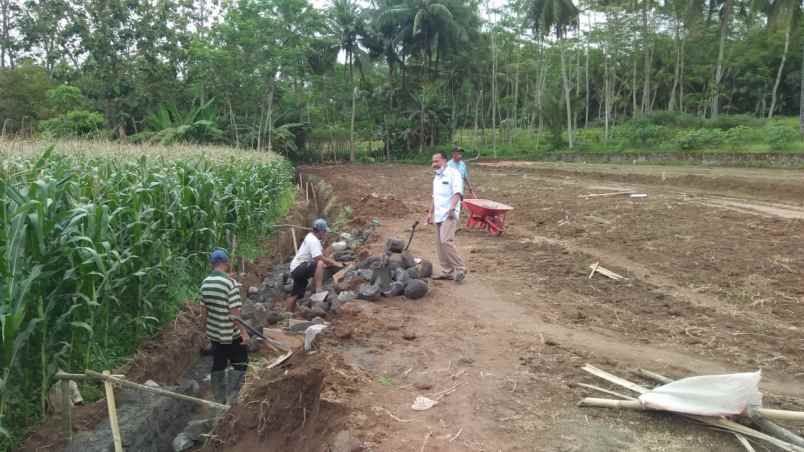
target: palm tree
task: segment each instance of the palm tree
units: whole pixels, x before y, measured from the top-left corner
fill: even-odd
[[[333,0],[333,4],[330,8],[330,26],[337,36],[338,44],[345,53],[346,59],[346,63],[349,69],[350,80],[353,82],[353,69],[355,61],[355,56],[357,56],[357,63],[362,75],[362,68],[364,53],[358,44],[358,36],[363,33],[365,28],[362,14],[357,4],[351,0]]]
[[[379,25],[395,24],[400,27],[397,40],[402,42],[409,48],[418,50],[421,54],[425,67],[429,70],[431,77],[435,78],[435,71],[442,51],[446,49],[450,35],[465,38],[466,34],[462,27],[454,20],[453,15],[449,8],[436,0],[405,0],[400,4],[389,8],[383,11],[378,18]]]
[[[560,52],[561,75],[565,101],[569,147],[573,149],[572,117],[570,91],[567,75],[565,49],[562,41],[568,31],[578,25],[579,10],[571,0],[532,0],[528,6],[527,18],[535,32],[546,35],[554,33],[558,41]]]

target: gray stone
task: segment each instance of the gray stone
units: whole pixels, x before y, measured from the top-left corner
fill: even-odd
[[[371,256],[360,263],[358,266],[359,269],[368,269],[370,268],[378,262],[382,262],[382,257],[378,256]]]
[[[425,281],[418,279],[411,279],[406,285],[404,290],[404,294],[406,298],[413,299],[419,299],[423,297],[427,294],[428,287]]]
[[[406,286],[404,283],[396,281],[392,283],[386,291],[382,292],[382,296],[387,297],[392,297],[401,295],[404,291]]]
[[[356,272],[356,276],[366,281],[367,282],[371,282],[374,278],[374,271],[370,269],[361,269]]]
[[[410,279],[415,279],[419,278],[419,271],[418,267],[413,267],[406,270]]]
[[[335,242],[331,245],[333,252],[337,253],[340,252],[347,250],[348,246],[347,242],[345,241],[337,241],[339,242]]]
[[[173,439],[172,445],[174,452],[182,452],[190,449],[194,446],[194,441],[187,436],[183,431]]]
[[[288,279],[284,284],[282,288],[285,293],[290,293],[293,289],[293,281],[292,279]]]
[[[402,283],[403,285],[407,283],[410,279],[410,276],[406,270],[401,268],[399,268],[393,273],[393,277],[394,281]]]
[[[314,294],[310,297],[311,301],[315,303],[322,302],[327,299],[328,292],[326,291],[322,291]]]
[[[380,287],[377,285],[368,283],[364,283],[359,287],[357,298],[369,301],[375,301],[379,300],[380,296]]]
[[[326,307],[323,303],[315,303],[310,309],[311,313],[316,316],[325,316],[327,313],[328,309],[327,305]]]
[[[353,252],[349,251],[343,251],[345,252],[335,253],[334,258],[337,262],[351,262],[355,260],[355,256]]]
[[[259,289],[257,287],[251,286],[248,289],[248,296],[254,296],[258,294],[259,293]]]
[[[206,419],[202,419],[192,420],[188,423],[183,432],[187,437],[193,441],[199,441],[204,434],[209,433],[213,429],[215,422],[215,418],[208,418]]]
[[[200,394],[200,385],[196,380],[192,379],[185,379],[180,385],[177,390],[177,392],[188,395],[195,396]]]
[[[386,241],[386,251],[393,253],[402,253],[406,244],[401,240],[395,238],[391,238]]]
[[[432,277],[433,271],[433,267],[432,263],[426,260],[422,260],[420,264],[417,265],[417,269],[418,277],[423,279]]]
[[[337,297],[337,301],[341,303],[346,303],[344,302],[352,301],[356,296],[355,292],[351,291],[344,291],[340,293],[339,293]]]
[[[416,262],[414,257],[409,252],[405,251],[400,256],[401,264],[402,262],[402,267],[406,269],[416,266]]]
[[[351,241],[354,239],[353,235],[347,232],[344,232],[340,234],[340,239],[347,242]]]

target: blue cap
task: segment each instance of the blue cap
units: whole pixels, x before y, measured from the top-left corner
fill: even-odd
[[[220,263],[229,263],[229,256],[225,250],[219,248],[214,250],[209,257],[209,261],[212,265],[216,265]]]
[[[314,221],[312,225],[312,229],[317,232],[328,232],[330,231],[327,223],[324,219],[320,218]]]

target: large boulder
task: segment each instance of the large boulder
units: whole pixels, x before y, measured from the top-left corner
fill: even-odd
[[[405,286],[404,293],[405,297],[411,299],[419,299],[425,296],[428,291],[428,287],[426,282],[420,279],[411,279]]]

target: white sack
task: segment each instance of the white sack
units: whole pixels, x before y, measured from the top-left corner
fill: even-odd
[[[761,404],[761,394],[758,387],[761,376],[761,371],[750,373],[744,373],[721,375],[699,376],[681,379],[659,387],[649,392],[642,394],[639,398],[643,408],[706,416],[726,416],[744,414],[749,405]]]

